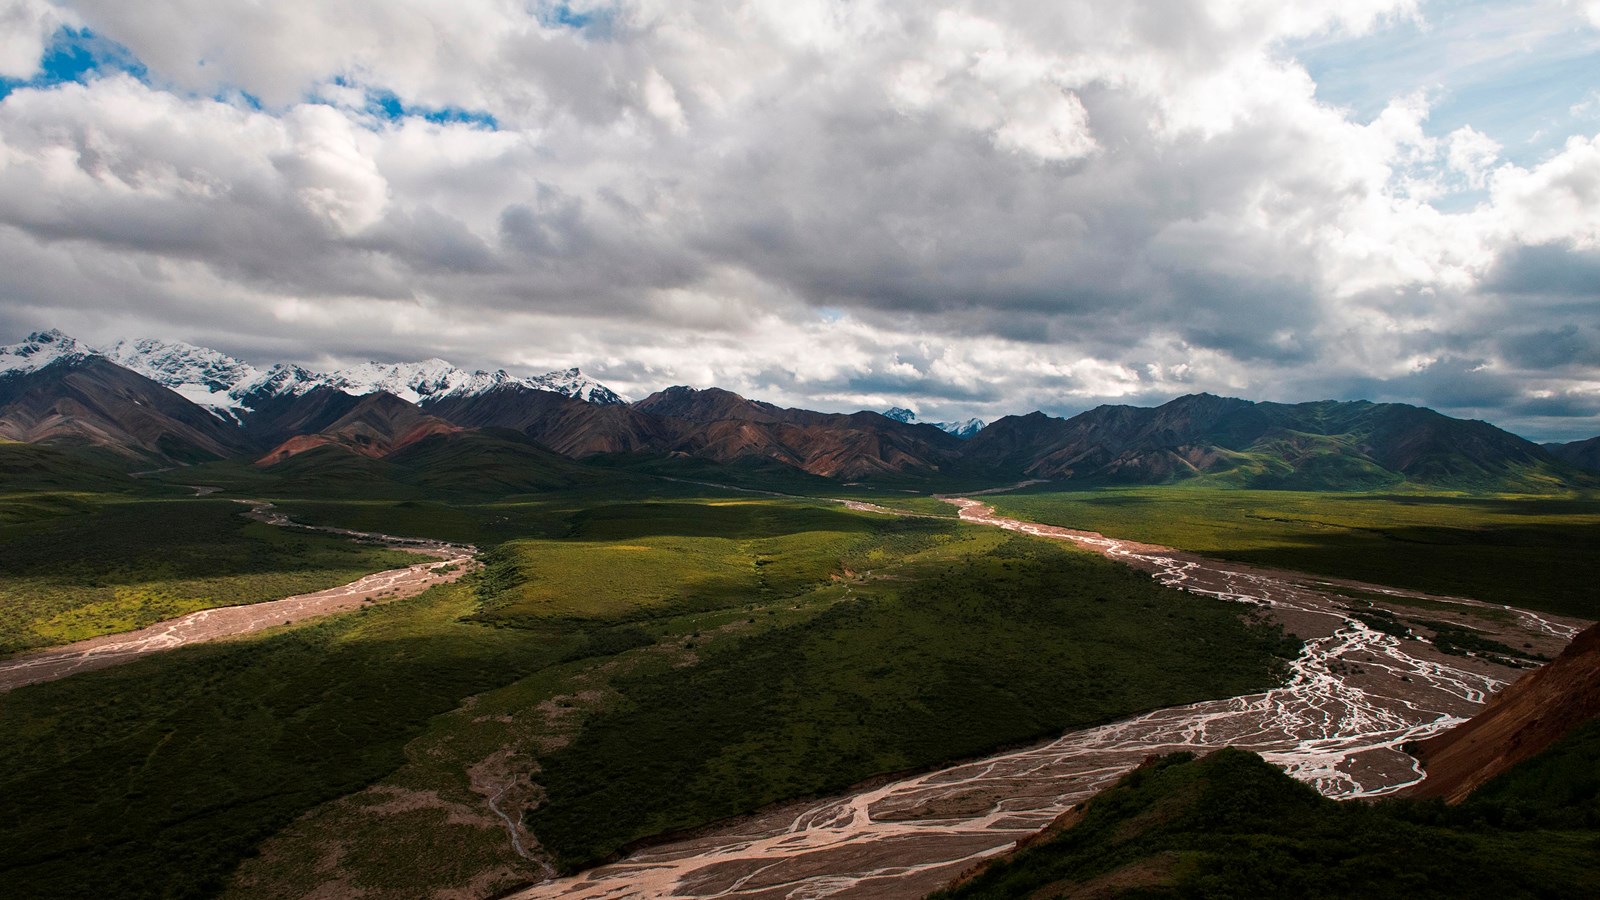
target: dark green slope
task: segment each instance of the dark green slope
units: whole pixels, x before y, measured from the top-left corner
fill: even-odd
[[[1227,748],[1200,759],[1177,753],[1148,763],[1087,804],[1078,824],[1058,830],[938,897],[954,898],[1081,897],[1198,898],[1202,897],[1403,898],[1544,898],[1600,896],[1600,719],[1579,728],[1550,750],[1484,786],[1459,808],[1433,801],[1336,802],[1322,797],[1254,754]]]
[[[0,494],[28,491],[63,491],[128,492],[148,487],[130,476],[127,471],[130,460],[110,451],[89,447],[32,444],[0,440]]]
[[[478,498],[542,492],[596,482],[607,475],[548,450],[509,430],[492,429],[428,437],[381,459],[367,458],[340,446],[321,446],[257,470],[260,475],[250,479],[252,490],[270,495],[359,499]]]
[[[429,492],[449,495],[497,496],[541,492],[595,482],[606,477],[589,466],[575,462],[532,442],[512,430],[487,429],[478,432],[430,437],[405,448],[387,458],[398,480]]]
[[[1567,443],[1545,443],[1543,447],[1559,459],[1573,466],[1593,472],[1600,472],[1600,436]]]

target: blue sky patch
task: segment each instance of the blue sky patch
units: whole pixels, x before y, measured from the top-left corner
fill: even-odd
[[[1569,135],[1592,130],[1592,121],[1574,112],[1600,85],[1600,32],[1588,25],[1575,5],[1532,4],[1523,0],[1482,0],[1468,4],[1453,0],[1429,0],[1421,6],[1422,22],[1402,21],[1383,26],[1362,37],[1315,38],[1284,47],[1315,79],[1320,101],[1348,109],[1357,121],[1372,121],[1392,99],[1424,90],[1431,103],[1427,131],[1439,137],[1469,125],[1500,143],[1504,159],[1524,167],[1533,166],[1560,149]]]
[[[431,122],[443,124],[466,124],[489,130],[498,130],[499,123],[493,115],[485,111],[452,106],[442,107],[432,107],[406,104],[399,96],[388,90],[365,88],[367,103],[364,112],[385,121],[394,122],[409,118],[420,118]],[[333,80],[335,84],[345,87],[360,87],[341,77]]]
[[[0,78],[0,100],[19,88],[45,88],[64,83],[84,83],[98,75],[113,72],[125,72],[143,80],[147,77],[147,69],[128,49],[89,30],[64,27],[55,33],[40,62],[40,71],[30,79]]]
[[[611,10],[602,8],[591,8],[577,11],[567,2],[541,2],[538,7],[537,14],[541,22],[547,26],[561,26],[583,31],[591,36],[600,37],[609,29],[613,14]]]

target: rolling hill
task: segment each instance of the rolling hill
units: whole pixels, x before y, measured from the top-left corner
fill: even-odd
[[[719,389],[669,388],[628,406],[588,404],[548,392],[509,385],[472,397],[451,397],[424,404],[427,411],[464,427],[499,427],[513,429],[564,455],[575,458],[624,453],[682,455],[719,462],[753,459],[771,459],[811,474],[846,479],[905,473],[932,473],[958,457],[962,441],[932,426],[903,424],[875,413],[835,414],[780,408]]]
[[[416,406],[386,392],[377,392],[363,397],[349,411],[320,431],[292,436],[256,462],[265,467],[319,447],[337,447],[368,458],[383,458],[430,436],[456,433],[462,429],[441,419],[424,413]]]
[[[1567,443],[1547,443],[1542,446],[1555,457],[1578,468],[1593,472],[1600,472],[1600,436]]]
[[[1165,483],[1201,478],[1223,485],[1264,488],[1323,489],[1370,488],[1407,481],[1426,485],[1492,489],[1535,488],[1583,479],[1577,472],[1537,445],[1481,421],[1458,420],[1425,408],[1360,401],[1323,401],[1297,404],[1261,403],[1197,393],[1157,407],[1103,406],[1066,420],[1037,413],[1000,419],[968,441],[962,464],[970,470],[1008,472],[1024,477],[1122,483]]]

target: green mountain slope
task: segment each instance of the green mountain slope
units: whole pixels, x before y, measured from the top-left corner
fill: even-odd
[[[1063,421],[1039,414],[1001,419],[968,441],[961,465],[969,471],[1007,471],[1022,477],[1102,483],[1158,484],[1200,479],[1222,486],[1310,490],[1363,490],[1406,483],[1455,489],[1535,492],[1600,486],[1600,481],[1553,456],[1545,449],[1484,422],[1455,419],[1426,408],[1361,401],[1324,401],[1297,404],[1261,403],[1197,393],[1157,407],[1103,406]]]

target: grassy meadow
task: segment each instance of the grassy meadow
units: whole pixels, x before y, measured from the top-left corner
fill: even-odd
[[[234,463],[199,466],[157,478],[222,488],[213,498],[166,497],[177,489],[146,483],[118,493],[16,492],[0,496],[0,638],[11,651],[133,627],[209,604],[275,599],[411,560],[409,556],[248,522],[228,497],[263,497],[303,522],[475,543],[483,549],[481,571],[417,597],[216,644],[197,646],[0,695],[0,881],[22,896],[292,898],[314,891],[402,897],[457,890],[487,897],[537,878],[547,865],[570,871],[640,841],[798,797],[835,791],[878,774],[918,769],[1162,706],[1253,691],[1276,681],[1299,642],[1226,603],[1163,588],[1130,569],[1057,543],[959,523],[950,506],[901,486],[838,486],[797,476],[775,482],[759,467],[734,474],[748,489],[717,488],[702,471],[578,473],[538,456],[529,475],[525,448],[488,442],[474,448],[512,491],[430,490],[426,466],[369,472],[378,488],[351,477],[339,495],[306,488],[320,473],[282,478]],[[1072,492],[1032,490],[991,498],[1004,513],[1282,566],[1583,614],[1592,603],[1580,579],[1600,521],[1600,502],[1146,488]],[[867,499],[920,517],[889,517],[765,490]],[[516,822],[527,856],[513,849],[506,825]]]
[[[1160,588],[1144,576],[1068,548],[939,519],[894,519],[828,504],[740,495],[671,483],[652,496],[632,487],[457,506],[394,500],[307,504],[295,509],[341,524],[478,539],[489,548],[483,572],[417,597],[228,642],[195,647],[0,695],[0,881],[29,897],[289,897],[321,885],[412,894],[476,884],[488,894],[537,877],[538,865],[517,855],[487,799],[530,828],[535,853],[566,867],[580,864],[639,838],[749,810],[778,799],[839,788],[877,773],[927,765],[1148,708],[1258,688],[1273,681],[1293,641],[1238,617],[1238,608]],[[207,510],[220,501],[182,501],[182,509]]]
[[[900,522],[892,561],[841,588],[827,588],[806,601],[827,607],[804,622],[698,648],[697,664],[611,682],[619,700],[596,714],[569,745],[540,761],[547,801],[531,811],[527,822],[561,864],[568,868],[593,862],[640,838],[738,814],[786,798],[837,791],[874,774],[922,768],[1148,709],[1255,690],[1275,682],[1281,660],[1300,648],[1275,629],[1245,622],[1236,607],[1176,593],[1111,562],[1042,541],[965,527]]]
[[[988,498],[1001,514],[1165,545],[1244,562],[1471,598],[1590,619],[1600,619],[1600,602],[1589,569],[1600,550],[1600,497],[1472,496],[1421,493],[1381,494],[1236,490],[1190,487],[1140,487],[1066,491],[1041,486]]]
[[[260,602],[339,585],[376,571],[414,564],[414,554],[355,544],[343,538],[287,530],[245,519],[240,503],[213,499],[173,499],[116,495],[54,492],[0,495],[0,655],[137,629],[200,609]]]

